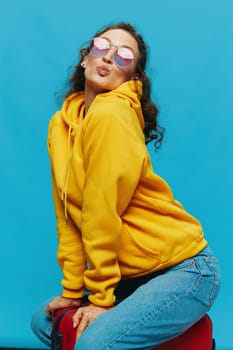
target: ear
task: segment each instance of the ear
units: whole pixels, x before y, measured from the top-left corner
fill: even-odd
[[[81,63],[81,66],[84,68],[86,68],[87,63],[88,59],[88,55],[86,55],[83,59]]]

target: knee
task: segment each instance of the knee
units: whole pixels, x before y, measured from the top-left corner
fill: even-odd
[[[38,311],[37,309],[33,314],[31,320],[30,325],[33,332],[37,335],[40,333],[41,333],[43,327],[42,324],[43,323],[45,322],[41,322],[42,318],[42,316]]]
[[[33,332],[38,338],[42,342],[47,345],[50,345],[51,339],[52,320],[47,315],[44,310],[43,306],[41,306],[33,313],[30,324],[31,328]]]

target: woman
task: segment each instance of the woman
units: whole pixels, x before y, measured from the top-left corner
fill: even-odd
[[[63,290],[61,296],[52,299],[37,310],[32,318],[32,329],[45,344],[50,345],[52,315],[55,310],[72,305],[79,306],[87,290],[90,305],[79,308],[73,318],[73,327],[77,329],[76,350],[129,349],[148,349],[182,333],[198,320],[209,310],[215,299],[219,288],[219,274],[217,261],[207,244],[199,221],[187,212],[180,203],[175,200],[167,183],[153,171],[146,144],[153,139],[157,149],[163,138],[163,129],[159,127],[157,120],[157,109],[150,97],[150,82],[145,72],[147,56],[146,46],[142,38],[130,24],[121,23],[107,27],[97,33],[91,41],[89,47],[81,50],[81,58],[70,80],[70,87],[61,110],[54,115],[49,126],[48,144],[51,163],[53,189],[59,246],[57,257],[64,276],[62,282]]]

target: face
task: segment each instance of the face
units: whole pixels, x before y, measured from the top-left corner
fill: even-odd
[[[137,42],[131,34],[124,30],[120,29],[113,29],[105,32],[99,37],[107,40],[97,40],[96,44],[101,48],[105,49],[100,51],[94,47],[88,55],[84,58],[83,62],[85,66],[85,87],[86,91],[90,91],[90,93],[95,94],[112,90],[116,88],[123,83],[127,81],[135,78],[136,74],[135,74],[137,59],[139,55]]]

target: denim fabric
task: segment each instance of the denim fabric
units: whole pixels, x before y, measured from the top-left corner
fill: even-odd
[[[134,292],[111,310],[106,312],[98,317],[83,333],[76,345],[75,350],[124,350],[149,349],[182,333],[203,316],[211,307],[217,295],[220,285],[220,277],[219,268],[217,260],[213,255],[209,247],[194,257],[186,260],[164,271],[151,279],[146,283],[137,288]],[[35,313],[32,320],[32,328],[35,333],[43,343],[50,345],[51,319],[47,317],[43,310],[48,303],[48,300]]]
[[[51,346],[51,342],[52,322],[52,318],[48,316],[45,312],[45,308],[46,308],[50,301],[51,301],[56,297],[51,297],[40,305],[35,311],[32,317],[31,324],[31,326],[32,330],[39,339],[40,341],[46,345]]]

